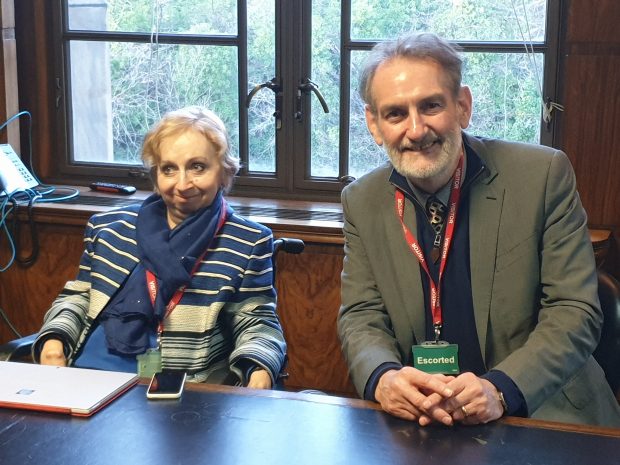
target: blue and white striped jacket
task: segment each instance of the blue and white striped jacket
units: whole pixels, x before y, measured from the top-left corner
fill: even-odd
[[[272,283],[273,274],[272,263],[273,239],[270,229],[232,213],[220,229],[173,312],[165,319],[161,345],[163,368],[187,370],[189,381],[217,383],[230,382],[231,370],[244,384],[244,365],[249,360],[268,370],[274,382],[285,361],[286,345],[276,311],[276,295]],[[136,237],[136,225],[140,204],[92,216],[87,225],[84,237],[85,249],[81,259],[77,279],[67,283],[46,314],[38,339],[54,334],[61,336],[68,348],[68,363],[71,364],[93,327],[93,323],[113,295],[122,285],[139,261]]]

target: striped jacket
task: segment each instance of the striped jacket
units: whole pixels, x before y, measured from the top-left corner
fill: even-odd
[[[250,360],[269,371],[274,382],[285,361],[286,345],[275,307],[276,295],[272,283],[273,272],[272,267],[273,238],[269,229],[262,225],[247,220],[232,213],[217,234],[175,309],[165,318],[161,344],[163,368],[186,370],[191,381],[217,383],[230,382],[231,371],[244,383],[244,361]],[[38,339],[54,334],[64,339],[70,365],[90,333],[94,321],[139,261],[136,237],[136,224],[140,204],[96,215],[88,221],[84,237],[85,249],[81,259],[77,279],[67,283],[46,314]]]

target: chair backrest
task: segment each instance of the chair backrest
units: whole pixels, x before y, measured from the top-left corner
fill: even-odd
[[[616,396],[620,401],[620,284],[614,277],[599,269],[598,274],[598,281],[599,285],[598,292],[602,310],[604,314],[604,320],[601,337],[599,344],[593,355],[604,370],[607,380]]]
[[[274,251],[273,252],[273,283],[275,286],[276,270],[276,262],[277,256],[279,252],[283,252],[293,254],[297,254],[301,253],[305,249],[305,245],[304,241],[300,239],[288,238],[279,238],[274,241],[273,246]]]

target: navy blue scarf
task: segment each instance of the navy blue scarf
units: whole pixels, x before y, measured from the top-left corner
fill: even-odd
[[[192,271],[196,262],[206,250],[215,234],[220,217],[223,203],[222,192],[218,193],[211,205],[198,211],[171,230],[167,221],[167,208],[161,197],[155,193],[146,199],[139,210],[136,227],[139,262],[121,288],[114,296],[98,318],[99,323],[103,326],[109,351],[119,355],[135,355],[143,353],[149,348],[149,334],[154,332],[158,324],[164,317],[166,306],[177,289],[189,283]],[[156,276],[158,288],[154,309],[147,291],[146,270],[150,271]]]

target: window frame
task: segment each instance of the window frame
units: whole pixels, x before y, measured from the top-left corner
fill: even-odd
[[[306,77],[312,79],[311,47],[312,43],[312,2],[308,0],[275,0],[275,78],[282,88],[281,108],[282,130],[275,130],[276,174],[252,172],[248,171],[248,111],[245,105],[245,97],[248,93],[247,70],[247,0],[237,0],[237,12],[238,31],[236,35],[196,35],[158,33],[159,44],[194,44],[235,46],[238,51],[238,69],[239,155],[242,166],[233,186],[232,195],[256,197],[338,201],[341,189],[347,184],[349,145],[351,57],[353,51],[370,50],[377,41],[351,39],[351,0],[341,0],[340,35],[340,91],[339,138],[338,157],[339,176],[332,178],[310,176],[311,156],[311,99],[316,98],[307,91],[302,96],[303,120],[302,124],[294,118],[297,86]],[[144,189],[152,188],[147,174],[141,167],[95,163],[71,162],[71,106],[67,98],[70,91],[69,46],[71,40],[115,41],[141,43],[149,42],[151,33],[137,33],[64,30],[67,23],[66,2],[58,0],[51,6],[52,53],[53,61],[52,72],[54,87],[52,96],[55,102],[55,141],[50,160],[54,170],[54,179],[68,183],[87,184],[92,181],[94,169],[99,179],[132,184]],[[557,101],[560,34],[562,0],[547,0],[547,19],[545,41],[531,43],[533,52],[545,54],[542,82],[544,100]],[[524,53],[524,44],[520,42],[491,42],[457,41],[464,53],[475,52]],[[540,144],[552,146],[558,118],[553,118],[550,124],[545,124],[541,117]]]

